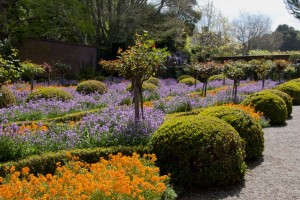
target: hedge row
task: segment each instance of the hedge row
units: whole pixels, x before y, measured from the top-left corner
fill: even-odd
[[[68,151],[61,151],[53,153],[43,153],[45,154],[31,156],[25,159],[23,159],[17,162],[8,162],[0,164],[0,176],[4,177],[6,169],[12,166],[16,166],[16,170],[20,170],[25,167],[29,167],[31,173],[36,174],[44,174],[44,175],[49,173],[53,174],[56,168],[56,164],[61,161],[62,165],[67,159],[67,153],[69,152],[73,155],[79,157],[79,159],[88,163],[95,163],[99,161],[100,157],[107,159],[109,154],[116,154],[120,152],[124,155],[131,155],[135,152],[141,155],[150,153],[149,148],[144,146],[136,146],[134,147],[105,147],[89,149],[76,149]]]

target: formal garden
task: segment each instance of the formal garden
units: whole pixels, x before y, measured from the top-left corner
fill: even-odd
[[[183,70],[185,74],[174,78],[159,78],[170,55],[166,49],[156,48],[153,40],[147,39],[147,34],[136,36],[135,45],[125,51],[119,50],[118,60],[100,60],[99,63],[112,77],[95,77],[90,80],[74,81],[64,80],[64,74],[70,67],[62,63],[52,66],[48,64],[39,65],[29,61],[19,62],[15,48],[0,53],[0,78],[1,82],[0,105],[0,199],[174,199],[191,187],[207,188],[241,183],[244,179],[248,164],[261,158],[264,150],[264,138],[263,127],[283,125],[292,113],[292,105],[300,105],[300,93],[299,66],[292,61],[263,59],[247,61],[239,60],[229,60],[222,63],[211,60],[199,60],[199,54],[191,58],[191,62]],[[51,80],[50,74],[55,67],[61,75],[61,80]],[[36,82],[35,77],[46,77],[46,81]],[[118,72],[118,77],[113,77]]]

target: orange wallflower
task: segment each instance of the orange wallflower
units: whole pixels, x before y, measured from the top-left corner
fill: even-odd
[[[22,168],[22,176],[12,167],[10,171],[12,173],[6,179],[0,178],[0,182],[5,183],[0,186],[0,199],[89,199],[93,198],[98,199],[160,199],[163,193],[167,188],[166,183],[169,176],[159,176],[159,169],[152,164],[156,159],[155,155],[144,155],[142,161],[139,155],[135,153],[131,156],[124,156],[120,153],[116,155],[110,155],[108,160],[101,158],[98,163],[90,164],[78,161],[76,156],[64,166],[58,167],[54,176],[49,174],[45,176],[41,175],[37,177],[31,174],[28,175],[29,168]]]
[[[225,104],[224,106],[234,107],[242,110],[248,114],[254,119],[258,121],[260,120],[260,118],[264,116],[262,112],[257,111],[256,112],[254,108],[249,105],[245,106],[247,105],[243,105],[230,103],[231,104]]]

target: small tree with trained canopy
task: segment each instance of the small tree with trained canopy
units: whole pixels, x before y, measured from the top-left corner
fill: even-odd
[[[32,92],[33,90],[34,84],[34,80],[35,76],[37,76],[43,74],[45,71],[43,67],[43,66],[36,64],[33,63],[29,61],[25,61],[21,63],[23,71],[22,74],[23,75],[29,78],[30,78],[31,90]]]
[[[225,64],[225,73],[228,78],[233,80],[234,81],[233,86],[232,94],[234,98],[234,101],[238,100],[237,99],[237,90],[240,79],[241,80],[245,73],[244,74],[244,70],[246,66],[246,65],[245,61],[239,60],[235,61],[226,61]]]
[[[147,38],[147,34],[145,31],[143,35],[136,34],[135,42],[134,46],[130,47],[125,52],[120,49],[118,53],[120,54],[119,58],[122,63],[119,68],[119,73],[125,77],[131,80],[131,85],[133,86],[133,90],[135,114],[135,124],[137,125],[140,119],[139,103],[141,102],[142,116],[143,118],[143,114],[142,87],[143,83],[151,77],[155,75],[159,69],[163,67],[163,63],[165,62],[167,57],[169,54],[166,49],[160,49],[155,47],[154,41]]]
[[[110,76],[110,82],[113,82],[113,76],[118,70],[121,64],[121,61],[118,59],[114,60],[100,60],[99,64],[102,66],[105,71],[107,71]]]

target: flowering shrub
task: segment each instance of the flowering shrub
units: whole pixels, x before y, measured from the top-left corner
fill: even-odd
[[[142,159],[135,152],[131,157],[124,156],[120,153],[116,155],[111,155],[108,160],[101,158],[99,162],[94,164],[89,164],[74,160],[69,162],[64,166],[58,166],[54,175],[49,174],[36,176],[29,174],[29,168],[25,167],[21,172],[17,171],[12,166],[9,170],[9,173],[6,178],[0,178],[0,199],[28,199],[32,198],[37,199],[47,199],[51,198],[56,199],[162,199],[167,190],[169,195],[163,199],[175,199],[176,195],[174,191],[168,187],[168,176],[159,176],[159,168],[154,166],[156,159],[155,155],[144,155]]]

